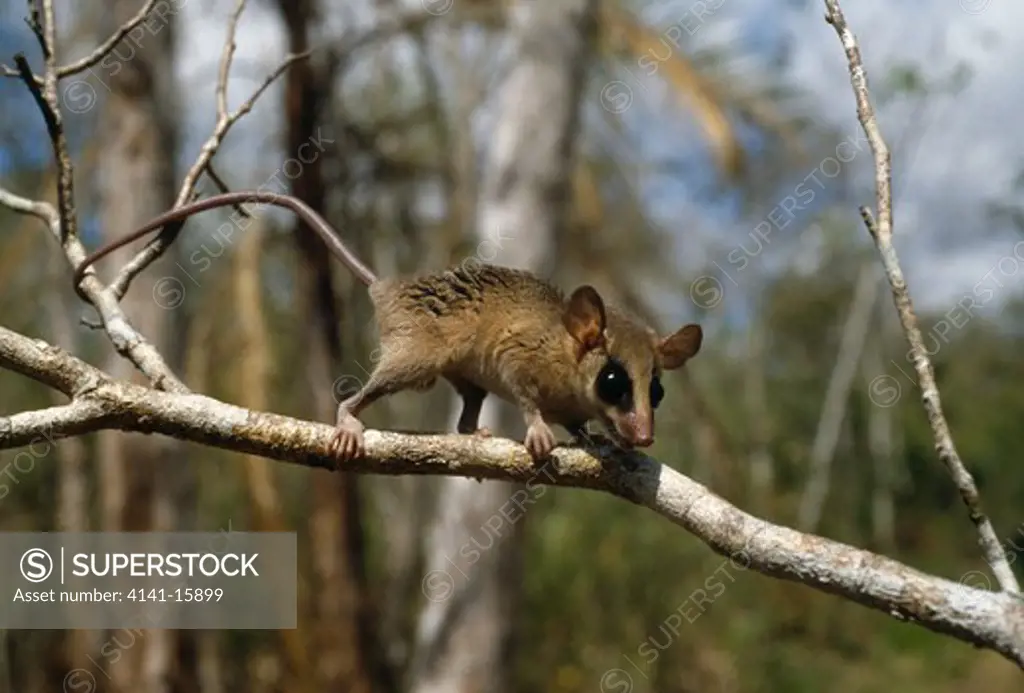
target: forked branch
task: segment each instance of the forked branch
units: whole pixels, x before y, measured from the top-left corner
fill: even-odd
[[[535,464],[522,445],[505,439],[454,435],[419,435],[366,431],[367,456],[344,466],[348,472],[395,475],[406,474],[462,476],[547,484],[605,491],[646,507],[697,536],[711,548],[744,568],[841,596],[886,614],[1000,653],[1024,669],[1024,601],[1016,595],[981,590],[917,571],[896,561],[851,546],[769,523],[743,512],[698,483],[644,455],[630,456],[605,448],[559,447],[544,465]],[[52,440],[104,429],[156,433],[220,448],[313,467],[334,468],[327,451],[334,429],[330,425],[245,409],[195,394],[168,393],[113,379],[60,349],[0,328],[0,365],[62,391],[71,398],[71,404],[0,418],[0,449],[23,446],[45,438]]]
[[[451,435],[414,435],[367,431],[367,456],[346,466],[346,471],[362,473],[451,475],[530,482],[602,490],[648,508],[697,536],[715,551],[741,565],[776,578],[797,582],[999,653],[1024,669],[1024,606],[1015,581],[989,522],[981,512],[976,488],[952,444],[904,280],[891,242],[892,222],[888,153],[875,121],[857,46],[835,0],[825,0],[830,19],[846,49],[860,117],[875,155],[879,221],[876,226],[869,211],[864,214],[883,258],[900,318],[914,352],[925,404],[940,455],[955,479],[981,535],[985,554],[1005,592],[984,591],[926,574],[887,558],[841,543],[766,522],[744,512],[697,483],[650,458],[599,448],[560,447],[543,466],[537,466],[521,445],[504,439]],[[242,408],[189,392],[171,376],[162,378],[163,359],[126,323],[113,292],[91,275],[83,283],[113,339],[124,342],[124,352],[151,377],[152,388],[119,381],[54,346],[0,328],[0,365],[66,394],[69,404],[0,418],[0,450],[107,429],[152,433],[310,467],[333,468],[328,450],[334,427]],[[42,219],[60,240],[73,267],[86,257],[73,229],[50,204],[28,200],[0,190],[0,203]],[[46,50],[47,68],[41,87],[33,75],[24,81],[59,116],[55,86],[59,73],[54,52]],[[52,48],[52,1],[44,0],[40,36]],[[62,165],[60,141],[53,141],[62,178],[72,170]],[[74,216],[70,185],[61,189]]]
[[[877,217],[877,224],[868,208],[862,208],[861,213],[879,251],[902,327],[910,345],[913,363],[921,389],[921,397],[933,436],[937,454],[950,473],[976,527],[984,558],[992,570],[1001,588],[1006,591],[1019,592],[1018,583],[991,523],[982,510],[976,483],[959,456],[944,415],[932,365],[926,350],[908,289],[892,240],[892,212],[891,167],[889,150],[882,136],[872,104],[857,40],[847,24],[838,0],[824,0],[827,12],[825,20],[833,26],[845,50],[860,123],[867,137],[874,156]]]

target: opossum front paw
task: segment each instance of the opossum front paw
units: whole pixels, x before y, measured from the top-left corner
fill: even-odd
[[[538,460],[548,456],[557,444],[555,436],[550,427],[543,420],[535,420],[528,426],[525,438],[524,444],[528,451],[535,460]]]

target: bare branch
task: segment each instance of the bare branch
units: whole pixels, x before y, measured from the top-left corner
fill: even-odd
[[[959,457],[943,412],[933,369],[923,342],[909,292],[892,240],[892,207],[890,154],[879,128],[871,101],[865,72],[856,38],[847,25],[838,0],[824,0],[827,10],[826,21],[834,27],[846,53],[851,81],[856,100],[858,117],[874,154],[877,215],[877,222],[873,222],[870,210],[862,209],[861,213],[878,249],[890,284],[895,306],[913,356],[913,364],[919,380],[923,405],[932,431],[937,453],[951,475],[977,529],[983,554],[1003,590],[1019,593],[1019,586],[991,523],[982,510],[976,482]]]
[[[46,123],[57,167],[57,185],[58,211],[47,203],[30,201],[3,190],[0,202],[19,212],[31,214],[43,220],[59,242],[70,264],[74,267],[87,256],[77,234],[77,214],[74,199],[73,168],[63,127],[57,90],[56,57],[54,37],[52,0],[43,0],[41,14],[43,25],[37,29],[46,57],[42,90],[37,84],[25,57],[20,54],[16,56],[15,61],[24,82],[38,105]],[[135,365],[157,387],[179,392],[188,391],[173,373],[156,349],[143,338],[131,324],[114,298],[93,274],[84,280],[80,292],[95,306],[116,351]]]
[[[235,39],[238,23],[246,4],[246,0],[238,0],[235,9],[229,22],[228,29],[220,66],[216,90],[217,110],[218,121],[227,118],[229,114],[227,104],[227,89],[231,64],[236,47]]]
[[[0,440],[8,440],[12,443],[11,447],[22,447],[44,439],[54,442],[59,438],[88,433],[98,430],[113,421],[114,417],[107,413],[108,409],[103,403],[89,400],[81,400],[72,403],[40,410],[19,413],[9,417],[0,417]]]
[[[221,193],[226,193],[230,192],[230,188],[220,175],[216,171],[211,161],[207,166],[206,171],[207,175]],[[252,218],[252,215],[240,204],[236,203],[231,206],[242,218]]]
[[[230,22],[227,39],[219,71],[217,91],[217,106],[218,118],[213,133],[201,148],[198,158],[185,176],[175,207],[185,204],[200,176],[206,171],[226,135],[235,122],[249,113],[258,99],[283,72],[294,63],[311,55],[314,49],[295,54],[289,54],[275,70],[269,74],[251,96],[232,113],[228,113],[226,101],[227,80],[234,48],[234,38],[236,25],[245,4],[245,0],[238,0]],[[162,255],[176,239],[181,229],[181,224],[167,227],[129,262],[125,264],[110,287],[118,301],[124,296],[135,277]],[[417,31],[439,16],[426,12],[408,12],[400,15],[346,42],[341,52],[349,54],[369,44],[404,31]],[[467,21],[478,14],[472,12],[467,14]]]
[[[230,68],[236,46],[235,39],[238,24],[247,0],[238,0],[229,22],[216,88],[217,118],[213,133],[201,148],[198,158],[186,174],[173,207],[177,208],[191,201],[195,195],[195,187],[200,176],[206,171],[230,129],[238,120],[249,112],[257,99],[284,70],[298,59],[308,56],[308,52],[300,56],[290,55],[271,73],[251,96],[232,114],[227,107],[227,92]],[[118,301],[124,296],[134,278],[163,254],[180,233],[183,222],[169,225],[149,244],[124,266],[115,280],[109,288]]]
[[[36,201],[16,195],[5,189],[0,188],[0,204],[16,212],[37,217],[49,226],[55,229],[56,234],[59,239],[59,219],[56,212],[51,205],[44,202]]]
[[[243,102],[231,117],[231,124],[250,112],[256,101],[266,90],[286,69],[299,60],[307,58],[312,54],[312,49],[300,53],[290,54],[283,60],[276,69],[265,78],[263,82],[254,92],[250,98]]]
[[[20,53],[14,59],[24,82],[38,105],[47,127],[53,150],[58,172],[58,205],[61,227],[59,239],[63,242],[67,237],[77,237],[77,217],[74,204],[73,166],[68,151],[56,90],[56,79],[52,73],[52,60],[48,61],[42,90],[36,83],[26,58]]]
[[[99,62],[115,48],[117,44],[135,28],[144,21],[146,17],[156,4],[157,0],[148,0],[135,16],[117,28],[110,37],[88,55],[72,63],[57,68],[56,72],[58,79],[73,75],[90,68]]]
[[[58,79],[74,75],[90,68],[98,63],[115,48],[118,43],[143,21],[156,4],[157,0],[147,0],[147,2],[137,14],[119,27],[110,37],[88,55],[72,63],[55,68]],[[5,65],[0,65],[0,70],[4,76],[25,78],[20,72]],[[31,78],[41,88],[44,84],[43,78],[33,74]]]
[[[54,17],[52,0],[29,0],[30,16],[25,20],[39,41],[44,58],[48,64],[55,64],[54,47]]]
[[[178,392],[188,392],[187,388],[176,378],[155,348],[137,332],[121,309],[119,305],[93,274],[83,279],[83,291],[101,315],[104,327],[116,351],[132,363],[158,387]],[[49,203],[27,199],[0,188],[0,204],[16,212],[37,217],[45,223],[53,236],[61,243],[61,223],[58,213]],[[74,267],[86,258],[86,251],[77,238],[68,236],[62,243],[65,254],[70,264]],[[46,383],[63,390],[52,383]]]
[[[310,55],[310,50],[297,54],[290,54],[263,82],[246,101],[242,103],[236,111],[219,118],[212,135],[203,145],[198,158],[186,175],[174,207],[179,207],[187,202],[200,175],[204,172],[232,126],[242,117],[250,112],[256,101],[264,92],[291,64]],[[181,223],[167,227],[129,262],[124,267],[111,285],[111,290],[118,300],[123,297],[135,277],[164,253],[180,232]]]
[[[644,455],[628,456],[608,448],[558,447],[543,467],[535,464],[522,445],[506,439],[453,435],[429,435],[366,431],[367,456],[344,466],[347,472],[394,475],[444,475],[520,481],[604,491],[646,507],[697,536],[713,550],[763,574],[813,587],[924,627],[997,652],[1024,668],[1024,601],[1016,595],[980,590],[917,571],[896,561],[834,541],[775,525],[743,512],[698,483]],[[60,349],[0,328],[0,365],[56,385],[76,396],[70,405],[0,418],[0,450],[23,446],[43,436],[53,440],[103,429],[153,433],[310,467],[334,468],[328,450],[334,427],[233,406],[205,396],[163,392],[113,379]]]

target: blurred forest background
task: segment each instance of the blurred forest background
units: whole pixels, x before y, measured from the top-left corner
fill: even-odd
[[[566,0],[491,2],[484,0],[252,0],[240,19],[229,103],[240,104],[289,51],[315,50],[284,73],[229,134],[212,167],[228,187],[291,191],[321,211],[381,274],[435,269],[473,257],[533,267],[567,288],[585,280],[666,330],[692,319],[705,328],[704,350],[684,371],[668,376],[653,455],[752,513],[894,557],[918,568],[983,587],[990,579],[965,510],[936,455],[886,284],[855,207],[872,200],[870,152],[858,128],[841,48],[818,2]],[[621,691],[672,693],[1019,691],[1020,673],[1002,658],[833,597],[743,571],[651,512],[600,493],[544,487],[521,515],[494,521],[515,487],[462,479],[352,477],[277,464],[165,439],[112,432],[62,441],[31,460],[1,452],[0,530],[295,530],[301,544],[299,629],[287,631],[7,632],[3,676],[10,692],[211,693]],[[884,40],[872,33],[882,8],[916,4],[862,1],[845,8],[863,51],[895,163],[895,222],[952,431],[1015,570],[1024,544],[1024,470],[1007,460],[1024,440],[1024,304],[1020,298],[1021,189],[995,176],[970,211],[923,214],[921,197],[904,196],[916,175],[929,181],[932,198],[961,199],[926,162],[946,156],[941,123],[926,116],[995,90],[958,47],[970,22],[1016,26],[984,3],[967,2],[911,29],[894,19]],[[365,377],[374,343],[365,292],[294,219],[273,209],[225,236],[226,211],[196,217],[168,255],[137,279],[122,305],[193,390],[245,406],[331,422],[336,399]],[[93,249],[167,209],[214,124],[217,65],[235,0],[171,0],[105,62],[63,83],[60,91],[74,158],[83,242]],[[72,293],[68,263],[37,220],[0,210],[0,323],[56,343],[121,378],[137,377],[100,332],[80,323],[96,316]],[[0,178],[4,187],[31,198],[54,200],[54,173],[43,121],[22,82],[0,81]],[[142,0],[57,2],[62,64],[85,54],[142,6]],[[452,391],[443,386],[376,404],[365,416],[370,427],[444,431],[452,426]],[[0,1],[0,62],[21,50],[41,66],[22,0]],[[0,411],[11,413],[56,403],[53,393],[22,377],[0,372]],[[536,197],[540,222],[522,227],[503,189],[556,192]],[[930,49],[906,60],[883,60],[897,29]],[[805,34],[831,78],[827,99],[808,78]],[[991,251],[976,273],[958,262],[968,241]],[[729,30],[746,7],[762,33]],[[948,168],[985,176],[953,150]],[[103,260],[99,276],[111,280],[116,262]],[[1011,160],[1019,137],[1001,144]]]

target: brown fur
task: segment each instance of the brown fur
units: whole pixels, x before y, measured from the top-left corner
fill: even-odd
[[[657,333],[624,313],[603,304],[596,291],[586,286],[567,300],[563,292],[525,271],[490,265],[474,265],[408,279],[380,279],[368,287],[380,330],[380,357],[367,385],[339,406],[339,441],[343,458],[360,454],[362,425],[353,417],[379,398],[402,390],[430,388],[439,376],[449,381],[463,398],[464,406],[457,430],[463,433],[476,433],[481,405],[488,392],[520,406],[528,427],[526,445],[535,456],[545,456],[555,444],[548,423],[559,424],[578,436],[588,420],[599,419],[623,442],[630,442],[638,424],[654,427],[649,395],[650,379],[663,368]],[[624,364],[634,384],[634,411],[620,412],[597,399],[592,384],[611,355]],[[665,339],[677,368],[700,347],[681,343],[674,335]]]
[[[380,328],[381,348],[373,374],[359,392],[339,404],[332,450],[342,460],[362,454],[363,426],[356,415],[379,398],[402,390],[430,388],[440,376],[451,383],[465,402],[458,426],[459,432],[489,435],[476,427],[482,402],[489,392],[519,405],[527,425],[526,446],[534,457],[544,457],[556,444],[548,422],[560,424],[578,437],[589,420],[597,419],[625,445],[649,445],[653,440],[654,420],[650,397],[651,379],[662,371],[679,368],[699,351],[702,339],[701,327],[691,324],[660,340],[651,329],[622,312],[606,305],[593,287],[580,286],[568,299],[556,288],[524,271],[479,264],[409,279],[380,279],[349,250],[336,231],[314,210],[295,197],[257,191],[223,193],[178,207],[92,253],[76,268],[73,284],[85,300],[89,299],[79,286],[92,262],[159,228],[184,221],[193,214],[229,205],[261,203],[290,209],[321,237],[327,249],[368,287]],[[610,407],[597,396],[595,382],[611,358],[620,362],[632,383],[631,402]]]

